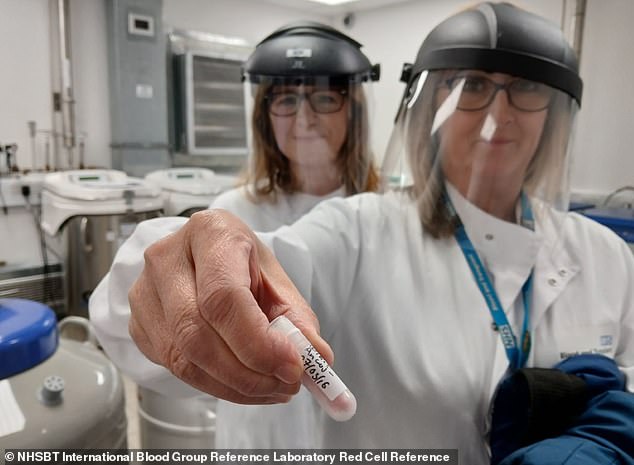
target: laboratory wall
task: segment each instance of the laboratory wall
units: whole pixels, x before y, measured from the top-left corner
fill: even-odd
[[[621,187],[634,184],[634,87],[629,83],[634,71],[634,62],[631,58],[634,45],[634,0],[587,0],[584,31],[581,47],[581,74],[584,81],[584,93],[573,141],[573,163],[571,181],[574,197],[579,200],[601,201],[609,193]],[[375,120],[374,143],[380,157],[387,144],[393,121],[404,86],[399,80],[402,64],[413,60],[423,39],[433,26],[448,15],[474,2],[459,0],[415,0],[386,8],[355,13],[351,27],[345,28],[343,14],[334,19],[333,25],[343,29],[365,45],[366,52],[382,64],[382,79],[375,89],[375,99],[378,103],[378,111]],[[555,21],[568,31],[572,20],[571,1],[566,6],[562,0],[525,0],[512,2]]]
[[[51,108],[50,85],[51,65],[49,49],[49,27],[48,2],[40,0],[0,0],[0,61],[2,68],[0,72],[0,144],[4,145],[14,143],[18,144],[18,161],[20,166],[30,165],[30,148],[27,121],[36,121],[44,128],[50,128]]]
[[[243,38],[254,44],[275,28],[289,21],[309,18],[332,24],[360,41],[371,60],[382,64],[382,79],[374,88],[374,146],[379,159],[385,150],[403,86],[399,79],[402,63],[413,59],[422,40],[433,25],[448,15],[475,2],[463,0],[414,0],[372,10],[355,12],[349,27],[343,23],[344,13],[318,16],[256,0],[163,0],[163,20],[166,28],[190,29]],[[604,195],[622,186],[634,184],[634,134],[632,123],[634,92],[629,80],[634,73],[634,60],[630,59],[634,41],[634,0],[588,0],[581,60],[581,73],[585,83],[584,98],[575,136],[575,162],[572,174],[572,184],[575,191],[596,195]],[[49,0],[0,0],[0,128],[0,144],[18,143],[18,166],[29,169],[33,160],[27,121],[36,121],[38,129],[51,129],[51,54],[49,44]],[[78,132],[85,134],[86,166],[110,166],[110,137],[105,6],[105,0],[71,0],[72,55]],[[563,0],[523,0],[516,2],[561,24]],[[36,143],[40,161],[44,148],[45,134],[39,134]]]
[[[634,1],[630,0],[588,0],[587,13],[581,55],[581,73],[585,84],[582,108],[579,117],[575,140],[576,159],[573,169],[573,186],[576,192],[591,197],[625,186],[634,186],[634,87],[631,80],[634,75]]]
[[[404,83],[400,82],[401,71],[404,63],[412,63],[423,40],[435,25],[452,14],[474,3],[463,0],[415,0],[388,7],[355,13],[346,19],[352,24],[347,28],[344,22],[345,14],[334,19],[333,24],[351,35],[364,45],[364,49],[373,59],[381,64],[381,78],[374,91],[377,110],[374,121],[374,144],[379,158],[381,158],[387,145],[398,106],[404,90]],[[535,0],[528,2],[514,2],[559,23],[563,6],[561,0]]]
[[[4,70],[0,73],[0,144],[18,143],[17,164],[22,169],[31,169],[33,162],[31,142],[27,121],[35,121],[38,131],[50,130],[52,126],[51,67],[57,64],[50,47],[50,0],[0,0],[0,61]],[[85,138],[85,166],[111,167],[108,74],[108,59],[105,2],[111,0],[70,0],[70,17],[73,83],[75,99],[76,125],[78,134]],[[253,45],[276,28],[290,21],[309,18],[307,13],[254,0],[163,0],[163,19],[166,31],[171,28],[195,30],[245,39]],[[44,131],[36,136],[36,168],[43,167],[46,136]],[[328,23],[329,17],[310,14],[311,19]],[[67,163],[62,152],[61,166]]]

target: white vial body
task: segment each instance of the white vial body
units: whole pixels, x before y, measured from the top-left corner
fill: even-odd
[[[302,384],[307,388],[330,417],[337,421],[347,421],[355,414],[357,405],[355,397],[321,355],[295,325],[283,315],[273,320],[270,324],[271,328],[285,335],[298,351],[302,359],[304,371],[302,378]]]

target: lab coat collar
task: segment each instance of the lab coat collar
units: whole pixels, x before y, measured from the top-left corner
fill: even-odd
[[[447,183],[447,191],[452,203],[464,226],[467,234],[488,272],[493,283],[501,303],[506,312],[511,309],[523,286],[536,264],[538,253],[543,243],[543,239],[540,233],[517,224],[501,220],[483,211],[463,197],[454,187]]]
[[[537,327],[547,310],[581,268],[575,256],[571,254],[568,245],[566,227],[567,223],[566,219],[568,214],[540,206],[538,210],[539,214],[536,218],[536,227],[545,239],[544,244],[540,249],[534,273],[535,277],[534,286],[539,292],[533,292],[533,303],[531,311],[532,329]]]
[[[309,194],[301,192],[296,192],[288,196],[289,202],[298,203],[296,204],[307,203],[317,203],[320,201],[336,197],[341,197],[345,196],[345,187],[341,186],[330,193],[323,195],[317,195]]]
[[[345,189],[342,185],[341,187],[327,194],[321,196],[299,192],[282,196],[279,198],[280,203],[286,203],[288,211],[293,212],[298,217],[309,211],[321,201],[336,197],[341,197],[345,196]]]
[[[276,218],[283,217],[279,220],[280,224],[289,224],[294,222],[299,218],[308,212],[319,203],[324,200],[337,197],[344,197],[346,194],[344,185],[327,194],[320,196],[299,192],[295,192],[291,194],[286,193],[278,189],[276,193],[275,201],[269,198],[267,203],[261,204],[263,208],[269,207]],[[253,185],[246,188],[254,192]]]
[[[547,310],[563,291],[580,269],[577,259],[570,253],[566,238],[567,212],[557,211],[534,198],[530,199],[535,217],[535,231],[499,219],[488,214],[469,202],[452,186],[447,183],[447,191],[454,206],[464,225],[468,236],[490,274],[502,306],[508,312],[529,275],[533,270],[533,287],[530,322],[532,331],[538,327]]]

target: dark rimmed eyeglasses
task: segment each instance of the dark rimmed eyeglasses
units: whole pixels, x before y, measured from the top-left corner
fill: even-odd
[[[339,112],[343,106],[347,95],[347,91],[342,89],[339,90],[333,89],[328,90],[317,90],[307,93],[301,93],[288,91],[282,92],[272,92],[267,95],[268,108],[271,114],[278,116],[291,116],[296,114],[302,101],[306,99],[314,113],[325,114]]]
[[[452,91],[464,80],[463,86],[457,104],[457,109],[465,111],[476,111],[484,109],[490,105],[498,91],[504,90],[507,94],[509,102],[513,107],[521,111],[530,112],[542,111],[548,107],[553,95],[553,89],[544,84],[524,79],[515,79],[503,84],[498,83],[486,77],[477,75],[457,75],[444,81]]]

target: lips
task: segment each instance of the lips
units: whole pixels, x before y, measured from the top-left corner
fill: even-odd
[[[513,142],[511,139],[499,138],[492,138],[491,140],[487,141],[489,144],[496,145],[500,145],[509,144]]]
[[[315,135],[296,135],[293,137],[297,140],[313,140],[322,139],[325,137],[324,136],[317,134],[313,134]]]
[[[496,136],[491,137],[493,138],[487,139],[482,137],[478,140],[482,143],[484,143],[490,145],[504,145],[512,143],[516,140],[511,137],[507,136],[498,135]]]

